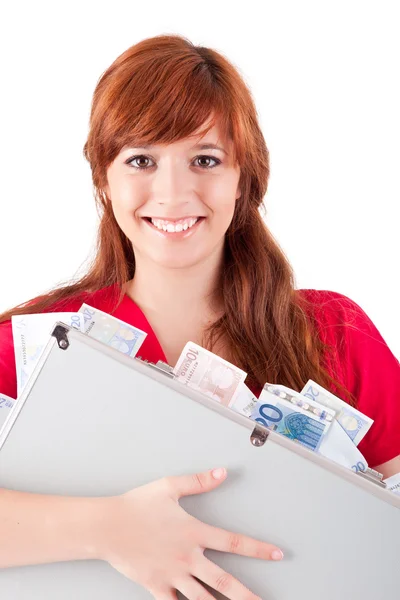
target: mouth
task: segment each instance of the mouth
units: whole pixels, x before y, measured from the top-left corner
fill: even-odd
[[[194,217],[187,217],[179,219],[166,219],[150,217],[142,217],[142,220],[147,223],[154,232],[164,237],[176,239],[185,238],[192,235],[196,231],[197,231],[201,224],[207,217],[202,216]]]

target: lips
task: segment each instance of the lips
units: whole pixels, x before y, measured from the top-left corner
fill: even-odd
[[[186,216],[177,218],[165,217],[153,217],[155,216],[150,217],[146,216],[142,218],[147,220],[151,222],[152,218],[154,220],[168,221],[172,223],[176,223],[180,221],[191,219],[202,219],[206,217],[202,216],[194,215],[192,216]]]
[[[188,237],[192,235],[196,232],[199,227],[206,217],[197,217],[197,221],[195,224],[181,231],[165,231],[157,227],[152,223],[151,219],[156,217],[142,217],[143,221],[147,222],[149,227],[157,234],[165,238],[166,237],[169,239],[179,239]],[[178,223],[181,219],[174,220],[170,219],[168,220],[172,223]],[[162,221],[168,221],[165,219],[159,219]],[[196,217],[192,217],[190,218],[195,219]]]

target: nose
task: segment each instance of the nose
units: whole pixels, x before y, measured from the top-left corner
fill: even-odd
[[[172,205],[175,207],[187,204],[190,200],[191,194],[191,179],[190,174],[180,160],[166,159],[158,166],[152,182],[152,195],[155,202],[160,205]]]

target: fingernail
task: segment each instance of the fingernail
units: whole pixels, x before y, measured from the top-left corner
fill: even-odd
[[[273,551],[271,556],[273,560],[281,560],[283,557],[284,556],[282,551],[277,549]]]
[[[220,479],[224,476],[226,471],[225,468],[219,468],[212,470],[212,476],[216,479]]]

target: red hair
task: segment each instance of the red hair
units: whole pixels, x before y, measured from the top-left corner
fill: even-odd
[[[266,382],[283,384],[299,391],[310,378],[346,398],[350,404],[356,405],[356,399],[338,380],[330,375],[323,361],[333,349],[321,341],[312,318],[312,307],[295,288],[292,267],[264,222],[260,210],[266,211],[263,200],[267,190],[270,171],[268,150],[258,122],[257,113],[251,93],[237,70],[224,56],[209,48],[193,45],[187,38],[176,35],[160,35],[137,43],[122,53],[100,77],[92,99],[89,134],[82,150],[91,167],[95,200],[100,219],[95,255],[85,275],[75,282],[68,282],[0,315],[0,322],[8,320],[14,315],[36,312],[48,312],[56,302],[60,311],[72,297],[116,284],[121,287],[121,294],[115,298],[115,307],[122,301],[124,284],[135,276],[135,258],[131,243],[119,227],[113,213],[110,200],[105,193],[107,169],[125,145],[169,144],[191,135],[208,122],[208,127],[201,129],[200,138],[217,122],[223,136],[233,141],[234,159],[240,166],[240,182],[241,196],[236,202],[234,216],[226,234],[223,265],[218,288],[222,295],[225,310],[224,315],[205,332],[203,345],[211,350],[215,341],[222,335],[228,342],[233,362],[248,373],[249,383],[262,387]]]

